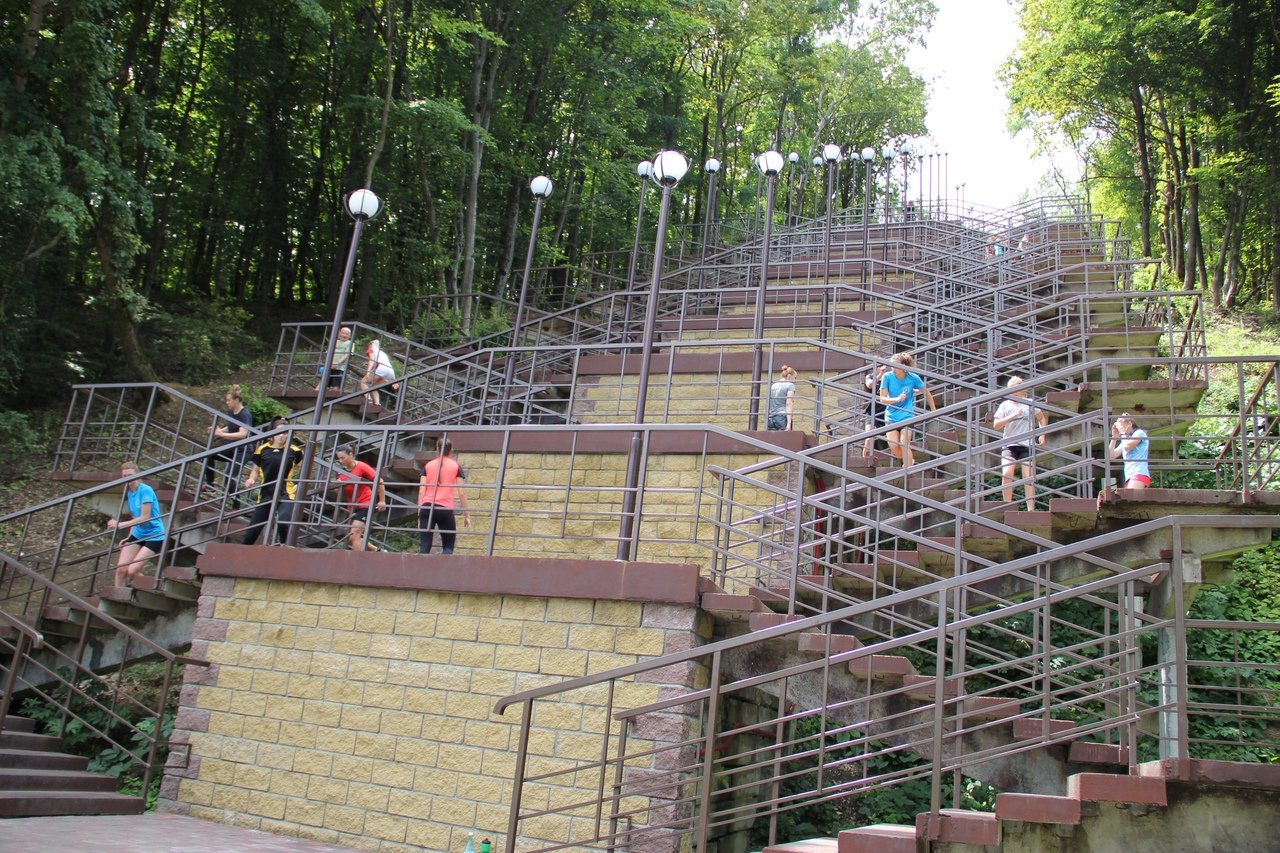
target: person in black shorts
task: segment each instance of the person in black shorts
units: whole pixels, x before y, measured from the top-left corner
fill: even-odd
[[[884,409],[879,396],[880,382],[888,366],[881,364],[875,366],[867,372],[864,383],[866,390],[870,397],[865,413],[864,426],[864,431],[869,431],[885,426]],[[872,456],[875,447],[876,441],[875,436],[868,436],[864,442],[864,456]]]
[[[1037,425],[1042,428],[1047,425],[1047,417],[1044,411],[1036,408],[1027,400],[1026,391],[1020,388],[1024,381],[1021,376],[1014,376],[1009,379],[1007,387],[1012,391],[1012,396],[1000,403],[994,414],[993,427],[1002,432],[1005,443],[1002,452],[1002,474],[1003,498],[1006,504],[1014,503],[1014,479],[1017,468],[1021,467],[1021,475],[1024,480],[1024,496],[1027,511],[1035,511],[1034,490],[1035,465],[1031,455],[1034,430]],[[1042,434],[1034,439],[1036,444],[1043,446],[1047,437]]]

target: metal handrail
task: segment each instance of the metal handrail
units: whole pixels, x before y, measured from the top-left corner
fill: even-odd
[[[42,600],[58,599],[81,615],[82,630],[69,650],[33,640],[31,630],[9,614],[0,614],[20,631],[17,642],[0,637],[0,648],[8,653],[0,658],[0,670],[3,674],[3,692],[0,696],[0,732],[16,697],[27,694],[54,705],[61,712],[57,736],[62,738],[72,721],[114,747],[142,770],[141,791],[145,798],[153,775],[161,767],[156,755],[164,737],[162,721],[177,666],[209,666],[209,662],[195,657],[175,654],[107,614],[88,601],[63,588],[7,554],[0,552],[0,588],[12,588],[14,575],[40,590]],[[101,642],[103,629],[123,645],[117,677],[127,663],[139,657],[159,658],[164,664],[164,675],[154,708],[146,705],[122,688],[121,678],[105,679],[87,665],[89,642]],[[105,698],[101,698],[87,687],[95,683]],[[76,709],[86,705],[95,712],[90,716]],[[104,716],[109,722],[104,725],[95,720]],[[140,720],[131,719],[132,714],[142,715]],[[124,735],[113,733],[122,728]]]
[[[1217,709],[1188,696],[1187,669],[1208,662],[1188,660],[1184,645],[1171,643],[1154,663],[1142,663],[1136,653],[1140,639],[1171,630],[1182,634],[1188,624],[1178,608],[1172,618],[1145,613],[1133,603],[1134,588],[1160,566],[1116,567],[1104,577],[1074,587],[1052,583],[1045,567],[1140,535],[1167,534],[1178,540],[1186,529],[1197,527],[1267,528],[1270,519],[1197,517],[1160,519],[912,590],[638,663],[513,694],[495,703],[495,714],[519,705],[521,724],[507,842],[509,849],[555,850],[576,847],[633,845],[674,834],[691,834],[695,849],[705,849],[710,833],[739,821],[760,822],[785,810],[912,778],[932,781],[931,819],[942,809],[940,781],[948,773],[976,774],[1028,751],[1086,736],[1110,737],[1124,750],[1132,773],[1139,744],[1150,742],[1162,757],[1190,757],[1189,718]],[[740,665],[805,633],[835,637],[831,630],[912,604],[928,606],[938,619],[852,649],[747,675]],[[1083,601],[1105,614],[1103,633],[1064,650],[1033,630],[1028,653],[967,659],[966,640],[975,630],[1019,618],[1039,626],[1067,601]],[[599,758],[557,758],[541,772],[529,773],[535,707],[543,701],[586,703],[603,714],[595,748],[578,745]],[[1020,571],[1039,582],[1042,592],[1002,609],[970,612],[950,606],[970,589]],[[932,679],[916,682],[851,678],[872,667],[879,656],[908,650],[931,663]],[[779,709],[745,730],[721,719],[720,709],[731,697],[763,692]],[[917,769],[879,775],[866,769],[889,754],[920,756]],[[549,807],[529,806],[522,797],[528,786],[553,786],[564,792]],[[1012,739],[995,733],[1011,719],[1041,722],[1040,734]],[[555,816],[577,815],[568,831],[552,833],[525,822]],[[1068,732],[1049,727],[1054,714],[1090,715]],[[1263,711],[1269,700],[1240,695],[1230,710]],[[574,802],[571,786],[585,786],[599,778],[599,806],[590,794]],[[1166,571],[1175,599],[1181,602],[1182,570],[1176,563]],[[816,739],[793,731],[793,723],[820,720]],[[800,791],[780,792],[779,779],[808,780]],[[1155,685],[1162,691],[1154,703],[1139,692]],[[1073,663],[1045,664],[1064,652]],[[1000,709],[996,719],[982,716],[982,708]],[[1194,625],[1227,630],[1226,622]],[[1267,622],[1244,626],[1266,631]]]

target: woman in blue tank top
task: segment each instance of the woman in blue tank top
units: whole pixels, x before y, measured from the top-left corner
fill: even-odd
[[[929,410],[937,410],[936,402],[920,376],[908,369],[914,366],[914,359],[909,353],[897,353],[891,358],[892,368],[881,378],[880,399],[885,408],[885,423],[892,428],[895,424],[915,417],[915,391],[923,391]],[[901,459],[904,469],[915,463],[911,445],[912,431],[908,426],[889,430],[886,437],[893,455]]]
[[[122,478],[135,477],[126,484],[125,498],[131,519],[127,521],[109,519],[106,526],[111,530],[129,529],[129,538],[121,543],[115,571],[114,586],[132,586],[132,581],[142,570],[148,561],[161,552],[165,538],[165,529],[158,500],[154,489],[136,478],[137,466],[130,461],[121,465],[120,473]]]

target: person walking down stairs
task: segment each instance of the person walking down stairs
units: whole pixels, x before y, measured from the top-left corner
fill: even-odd
[[[1035,511],[1034,494],[1035,461],[1032,453],[1033,445],[1032,435],[1037,425],[1042,428],[1047,425],[1047,415],[1043,410],[1034,408],[1026,398],[1026,390],[1020,387],[1024,381],[1021,376],[1012,376],[1006,384],[1014,396],[1001,402],[994,413],[993,428],[1001,431],[1005,442],[1002,452],[1002,477],[1003,497],[1005,504],[1014,504],[1014,482],[1016,470],[1020,467],[1024,484],[1025,507],[1028,512]],[[1046,442],[1046,436],[1042,434],[1034,442],[1042,447]]]

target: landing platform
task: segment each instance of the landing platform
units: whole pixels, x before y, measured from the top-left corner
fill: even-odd
[[[140,850],[150,853],[187,853],[198,850],[207,853],[356,853],[357,848],[347,847],[273,834],[259,830],[233,827],[192,817],[162,813],[150,813],[145,815],[48,817],[15,818],[3,822],[1,848],[6,853],[47,853],[54,850],[74,850],[97,853],[135,853]]]

